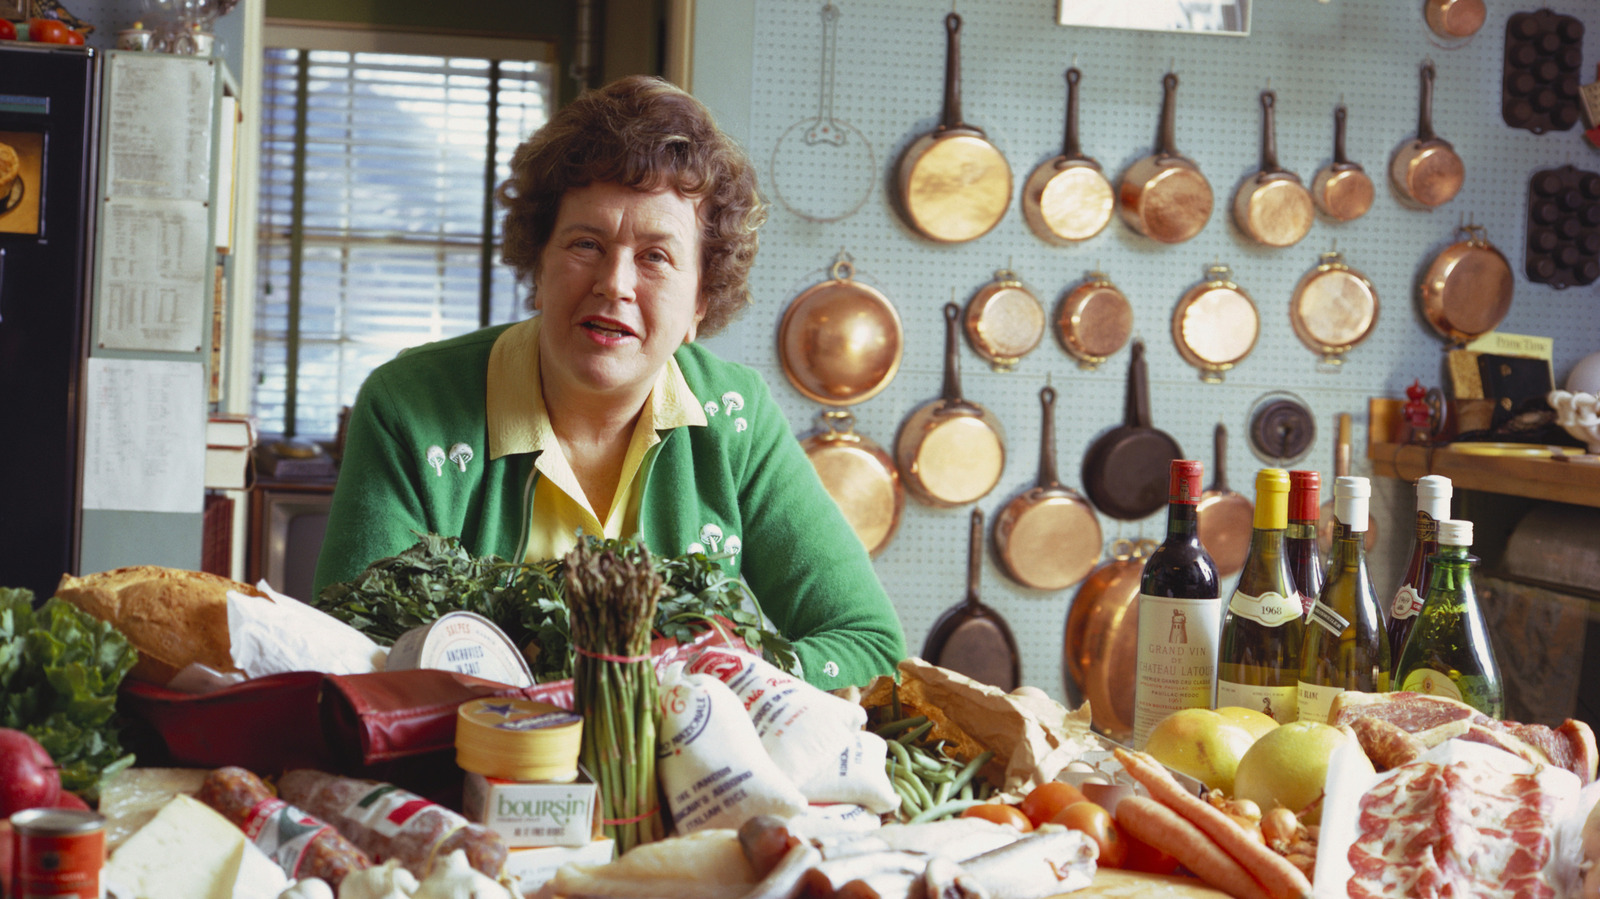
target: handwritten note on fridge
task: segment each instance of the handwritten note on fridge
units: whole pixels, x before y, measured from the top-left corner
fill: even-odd
[[[98,267],[98,344],[103,348],[195,353],[202,349],[203,328],[210,318],[210,271],[206,263],[210,230],[205,207],[180,201],[113,200],[103,204]]]
[[[86,509],[195,513],[204,511],[204,370],[200,363],[90,357],[86,368],[87,404],[82,506]]]
[[[107,110],[105,177],[101,191],[107,196],[189,200],[204,203],[210,197],[213,61],[159,54],[117,54],[109,70],[105,102]]]

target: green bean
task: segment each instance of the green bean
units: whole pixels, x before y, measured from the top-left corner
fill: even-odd
[[[955,790],[970,783],[980,768],[993,758],[994,753],[990,750],[985,750],[967,763],[956,777],[955,782]]]
[[[886,741],[889,748],[891,759],[897,761],[900,768],[905,769],[908,773],[914,770],[915,766],[906,747],[895,741]]]
[[[880,726],[873,732],[882,738],[889,739],[902,732],[920,725],[928,720],[926,716],[920,715],[891,721]]]
[[[926,809],[918,814],[912,817],[908,823],[914,824],[923,823],[944,818],[957,814],[977,805],[984,804],[979,800],[950,800]]]
[[[957,792],[957,798],[964,799],[974,799],[974,795],[971,781],[969,780],[960,786]]]
[[[901,801],[902,814],[907,818],[921,811],[923,807],[919,800],[914,789],[897,779],[894,783],[895,790]]]
[[[944,781],[939,783],[934,792],[933,799],[936,806],[944,803],[949,800],[951,783],[950,781]]]
[[[919,740],[929,732],[933,726],[932,720],[925,722],[909,732],[896,738],[900,743],[914,743]]]

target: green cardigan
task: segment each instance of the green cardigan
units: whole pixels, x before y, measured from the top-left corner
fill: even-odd
[[[693,343],[674,354],[688,385],[703,401],[709,425],[670,429],[645,459],[639,518],[642,539],[653,552],[672,556],[697,549],[735,552],[721,563],[730,574],[742,576],[779,632],[793,641],[809,682],[830,689],[865,682],[892,669],[906,654],[902,628],[861,543],[824,488],[758,372],[723,360]],[[472,554],[523,558],[535,472],[533,452],[487,459],[486,382],[490,349],[506,324],[408,350],[374,371],[361,388],[349,421],[345,448],[314,588],[352,579],[374,560],[398,554],[416,541],[415,531],[457,536]]]

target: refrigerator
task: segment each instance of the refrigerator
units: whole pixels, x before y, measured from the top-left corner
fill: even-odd
[[[83,440],[82,388],[90,301],[90,236],[94,218],[96,130],[100,57],[95,50],[4,42],[0,47],[0,209],[0,446],[0,586],[30,588],[39,602],[51,595],[62,573],[75,570],[80,536],[80,476]]]

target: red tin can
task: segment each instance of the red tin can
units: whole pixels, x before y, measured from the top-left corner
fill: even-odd
[[[15,813],[10,819],[13,827],[15,878],[12,899],[103,899],[102,873],[105,861],[105,818],[92,812],[71,809],[39,808]]]

